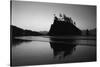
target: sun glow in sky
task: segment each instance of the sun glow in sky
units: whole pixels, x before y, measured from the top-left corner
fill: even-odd
[[[56,14],[58,17],[60,13],[64,14],[63,13],[67,15],[65,16],[71,17],[73,20],[74,21],[76,22],[76,26],[80,29],[84,30],[85,29],[92,29],[96,27],[96,6],[77,5],[65,4],[49,3],[36,2],[20,1],[13,1],[12,4],[12,24],[21,28],[25,29],[29,29],[35,31],[49,31],[51,24],[53,23],[54,17],[53,15]]]

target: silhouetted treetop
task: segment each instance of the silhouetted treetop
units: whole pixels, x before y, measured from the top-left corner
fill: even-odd
[[[64,13],[63,16],[60,12],[59,17],[57,17],[54,13],[54,21],[59,22],[60,21],[61,22],[62,21],[66,23],[69,22],[67,23],[71,23],[75,25],[76,25],[76,22],[73,22],[73,21],[71,17],[67,17]]]

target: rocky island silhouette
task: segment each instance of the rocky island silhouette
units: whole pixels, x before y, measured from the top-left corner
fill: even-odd
[[[56,36],[69,35],[81,35],[81,30],[80,29],[76,27],[76,22],[72,22],[74,21],[70,18],[72,17],[67,17],[65,14],[61,15],[63,14],[58,15],[61,17],[59,19],[57,16],[56,17],[54,13],[54,20],[53,24],[52,24],[50,29],[48,33],[50,36]]]

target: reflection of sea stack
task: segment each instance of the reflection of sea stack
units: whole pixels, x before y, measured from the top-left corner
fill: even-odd
[[[70,40],[67,41],[71,43],[70,44],[64,43],[54,43],[50,42],[51,48],[53,49],[54,57],[58,57],[60,59],[61,58],[65,58],[66,56],[71,55],[74,50],[75,52],[75,49],[76,45],[72,43],[75,41],[73,40],[68,41]]]
[[[70,17],[66,17],[66,15],[62,15],[64,16],[60,16],[60,18],[57,18],[55,15],[54,22],[51,26],[49,33],[49,35],[54,35],[52,36],[61,35],[81,35],[81,30],[79,30],[75,25],[77,24],[74,22],[73,21]]]

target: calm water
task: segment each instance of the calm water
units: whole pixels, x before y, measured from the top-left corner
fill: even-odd
[[[16,37],[16,39],[12,44],[12,65],[17,65],[21,66],[26,65],[30,65],[45,64],[61,63],[77,62],[90,61],[95,61],[96,59],[96,41],[95,37],[89,37],[77,36],[67,37],[69,36],[61,37],[62,36],[57,37],[43,36],[26,36],[24,37]]]

